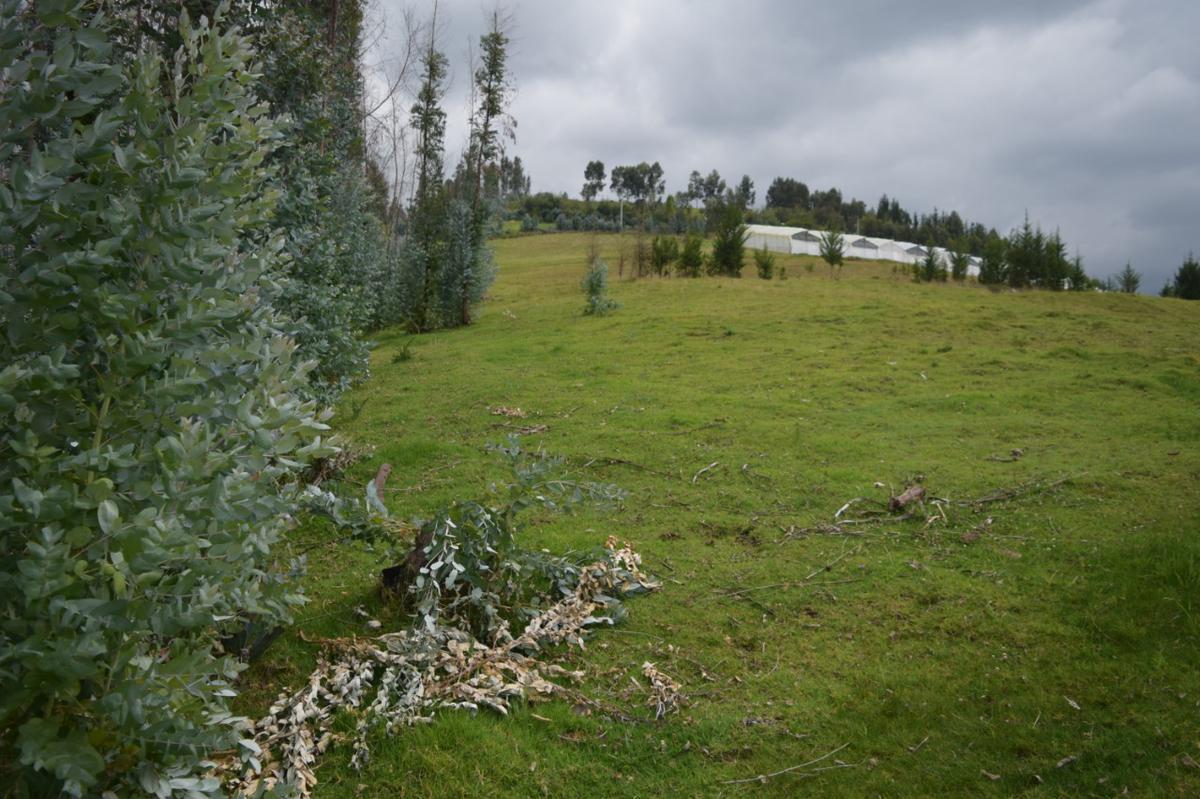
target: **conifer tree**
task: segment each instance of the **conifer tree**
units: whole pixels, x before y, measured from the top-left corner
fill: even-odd
[[[1196,259],[1194,255],[1189,253],[1189,255],[1177,271],[1172,282],[1168,285],[1170,290],[1169,295],[1177,298],[1189,300],[1200,300],[1200,263]],[[1163,294],[1169,294],[1165,290]]]
[[[1117,276],[1117,284],[1121,292],[1129,294],[1136,294],[1142,280],[1140,275],[1132,266],[1128,261],[1124,268]]]
[[[840,272],[844,256],[844,238],[836,227],[824,233],[820,238],[819,251],[822,258],[829,266],[831,278],[833,277],[835,268]]]

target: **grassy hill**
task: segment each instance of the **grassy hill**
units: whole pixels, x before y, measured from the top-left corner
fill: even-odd
[[[381,336],[371,381],[345,398],[335,427],[350,440],[377,448],[353,473],[365,481],[383,461],[394,465],[387,502],[399,517],[419,516],[454,498],[473,497],[501,468],[483,448],[520,425],[546,425],[525,441],[566,457],[581,478],[616,482],[631,494],[621,511],[537,517],[527,543],[557,551],[593,546],[612,533],[635,542],[664,590],[630,602],[627,623],[599,633],[574,661],[590,673],[583,691],[648,719],[640,666],[650,660],[685,686],[689,707],[660,723],[623,723],[554,703],[530,706],[508,718],[442,713],[436,724],[377,741],[369,770],[355,774],[337,747],[319,771],[318,796],[757,796],[1116,795],[1194,796],[1200,784],[1200,303],[1114,295],[991,292],[975,286],[913,284],[888,265],[850,262],[839,281],[800,258],[783,259],[787,280],[759,281],[749,262],[742,278],[616,280],[618,238],[600,237],[621,308],[606,318],[583,317],[579,287],[589,236],[566,234],[497,241],[500,275],[477,326],[408,340],[398,332]],[[305,677],[319,649],[299,636],[367,634],[353,608],[363,605],[390,627],[404,622],[377,599],[378,558],[353,547],[323,544],[320,531],[296,536],[309,551],[308,605],[300,622],[252,671],[246,709]],[[918,477],[942,506],[927,504],[920,518],[832,530],[828,526],[844,503],[863,497],[842,516],[859,518]],[[816,764],[760,782],[724,784],[804,764],[838,749]],[[491,415],[497,405],[524,409],[525,421]]]

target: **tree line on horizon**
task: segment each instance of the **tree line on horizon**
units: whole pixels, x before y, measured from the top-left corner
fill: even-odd
[[[717,171],[690,173],[686,187],[672,195],[666,191],[664,171],[658,162],[616,166],[609,172],[601,160],[588,161],[579,200],[550,192],[528,193],[507,203],[504,218],[518,220],[522,231],[533,232],[548,226],[560,231],[615,231],[629,229],[656,234],[713,235],[727,207],[740,208],[743,223],[791,226],[912,242],[927,249],[935,246],[949,251],[949,262],[941,266],[948,274],[963,266],[963,256],[977,256],[981,261],[980,283],[1026,287],[1090,289],[1136,293],[1142,280],[1131,267],[1119,274],[1101,280],[1086,274],[1080,254],[1070,256],[1059,231],[1049,232],[1027,219],[1006,236],[980,223],[967,221],[956,211],[935,210],[922,214],[905,209],[896,198],[883,194],[873,208],[858,199],[844,200],[840,189],[812,190],[802,181],[777,176],[767,189],[763,208],[755,208],[757,193],[753,180],[746,174],[731,187]],[[1191,255],[1179,275],[1162,289],[1162,296],[1190,297]],[[616,199],[601,199],[606,190],[616,195]]]

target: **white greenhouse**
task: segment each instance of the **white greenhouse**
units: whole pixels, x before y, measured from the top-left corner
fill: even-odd
[[[823,232],[804,228],[763,225],[747,225],[746,247],[755,250],[765,248],[773,252],[819,256]],[[907,264],[918,264],[927,257],[928,251],[925,247],[909,242],[897,241],[843,232],[843,251],[844,257],[888,261]],[[948,269],[952,261],[950,252],[944,248],[934,246],[933,250],[939,262]],[[970,256],[967,274],[972,277],[978,277],[982,263],[980,257]]]
[[[791,236],[791,253],[794,255],[820,255],[820,245],[821,241],[820,237],[816,232],[805,229],[801,229]]]
[[[803,228],[797,228],[761,225],[747,225],[747,231],[746,248],[753,250],[760,250],[765,247],[769,251],[789,254],[793,253],[791,242],[793,234],[805,232]]]

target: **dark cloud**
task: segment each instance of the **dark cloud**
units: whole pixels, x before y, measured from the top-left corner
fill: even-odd
[[[885,191],[915,210],[954,208],[1003,232],[1018,224],[1026,211],[1048,228],[1058,228],[1095,275],[1113,274],[1130,258],[1146,277],[1143,285],[1156,290],[1191,248],[1200,248],[1200,50],[1193,41],[1200,24],[1200,5],[1190,0],[1020,0],[989,4],[936,0],[917,3],[865,0],[843,4],[770,0],[609,0],[605,3],[523,0],[508,7],[514,16],[512,68],[520,91],[512,108],[519,125],[514,151],[526,161],[536,189],[578,194],[584,163],[596,157],[610,165],[658,159],[666,169],[669,189],[682,188],[690,171],[718,169],[731,182],[746,173],[755,179],[761,199],[774,176],[790,176],[872,202]],[[484,27],[487,10],[478,0],[442,0],[443,47],[457,65],[455,86],[448,100],[453,136],[462,137],[466,90],[465,53]],[[378,0],[384,16],[394,17],[401,0]]]

